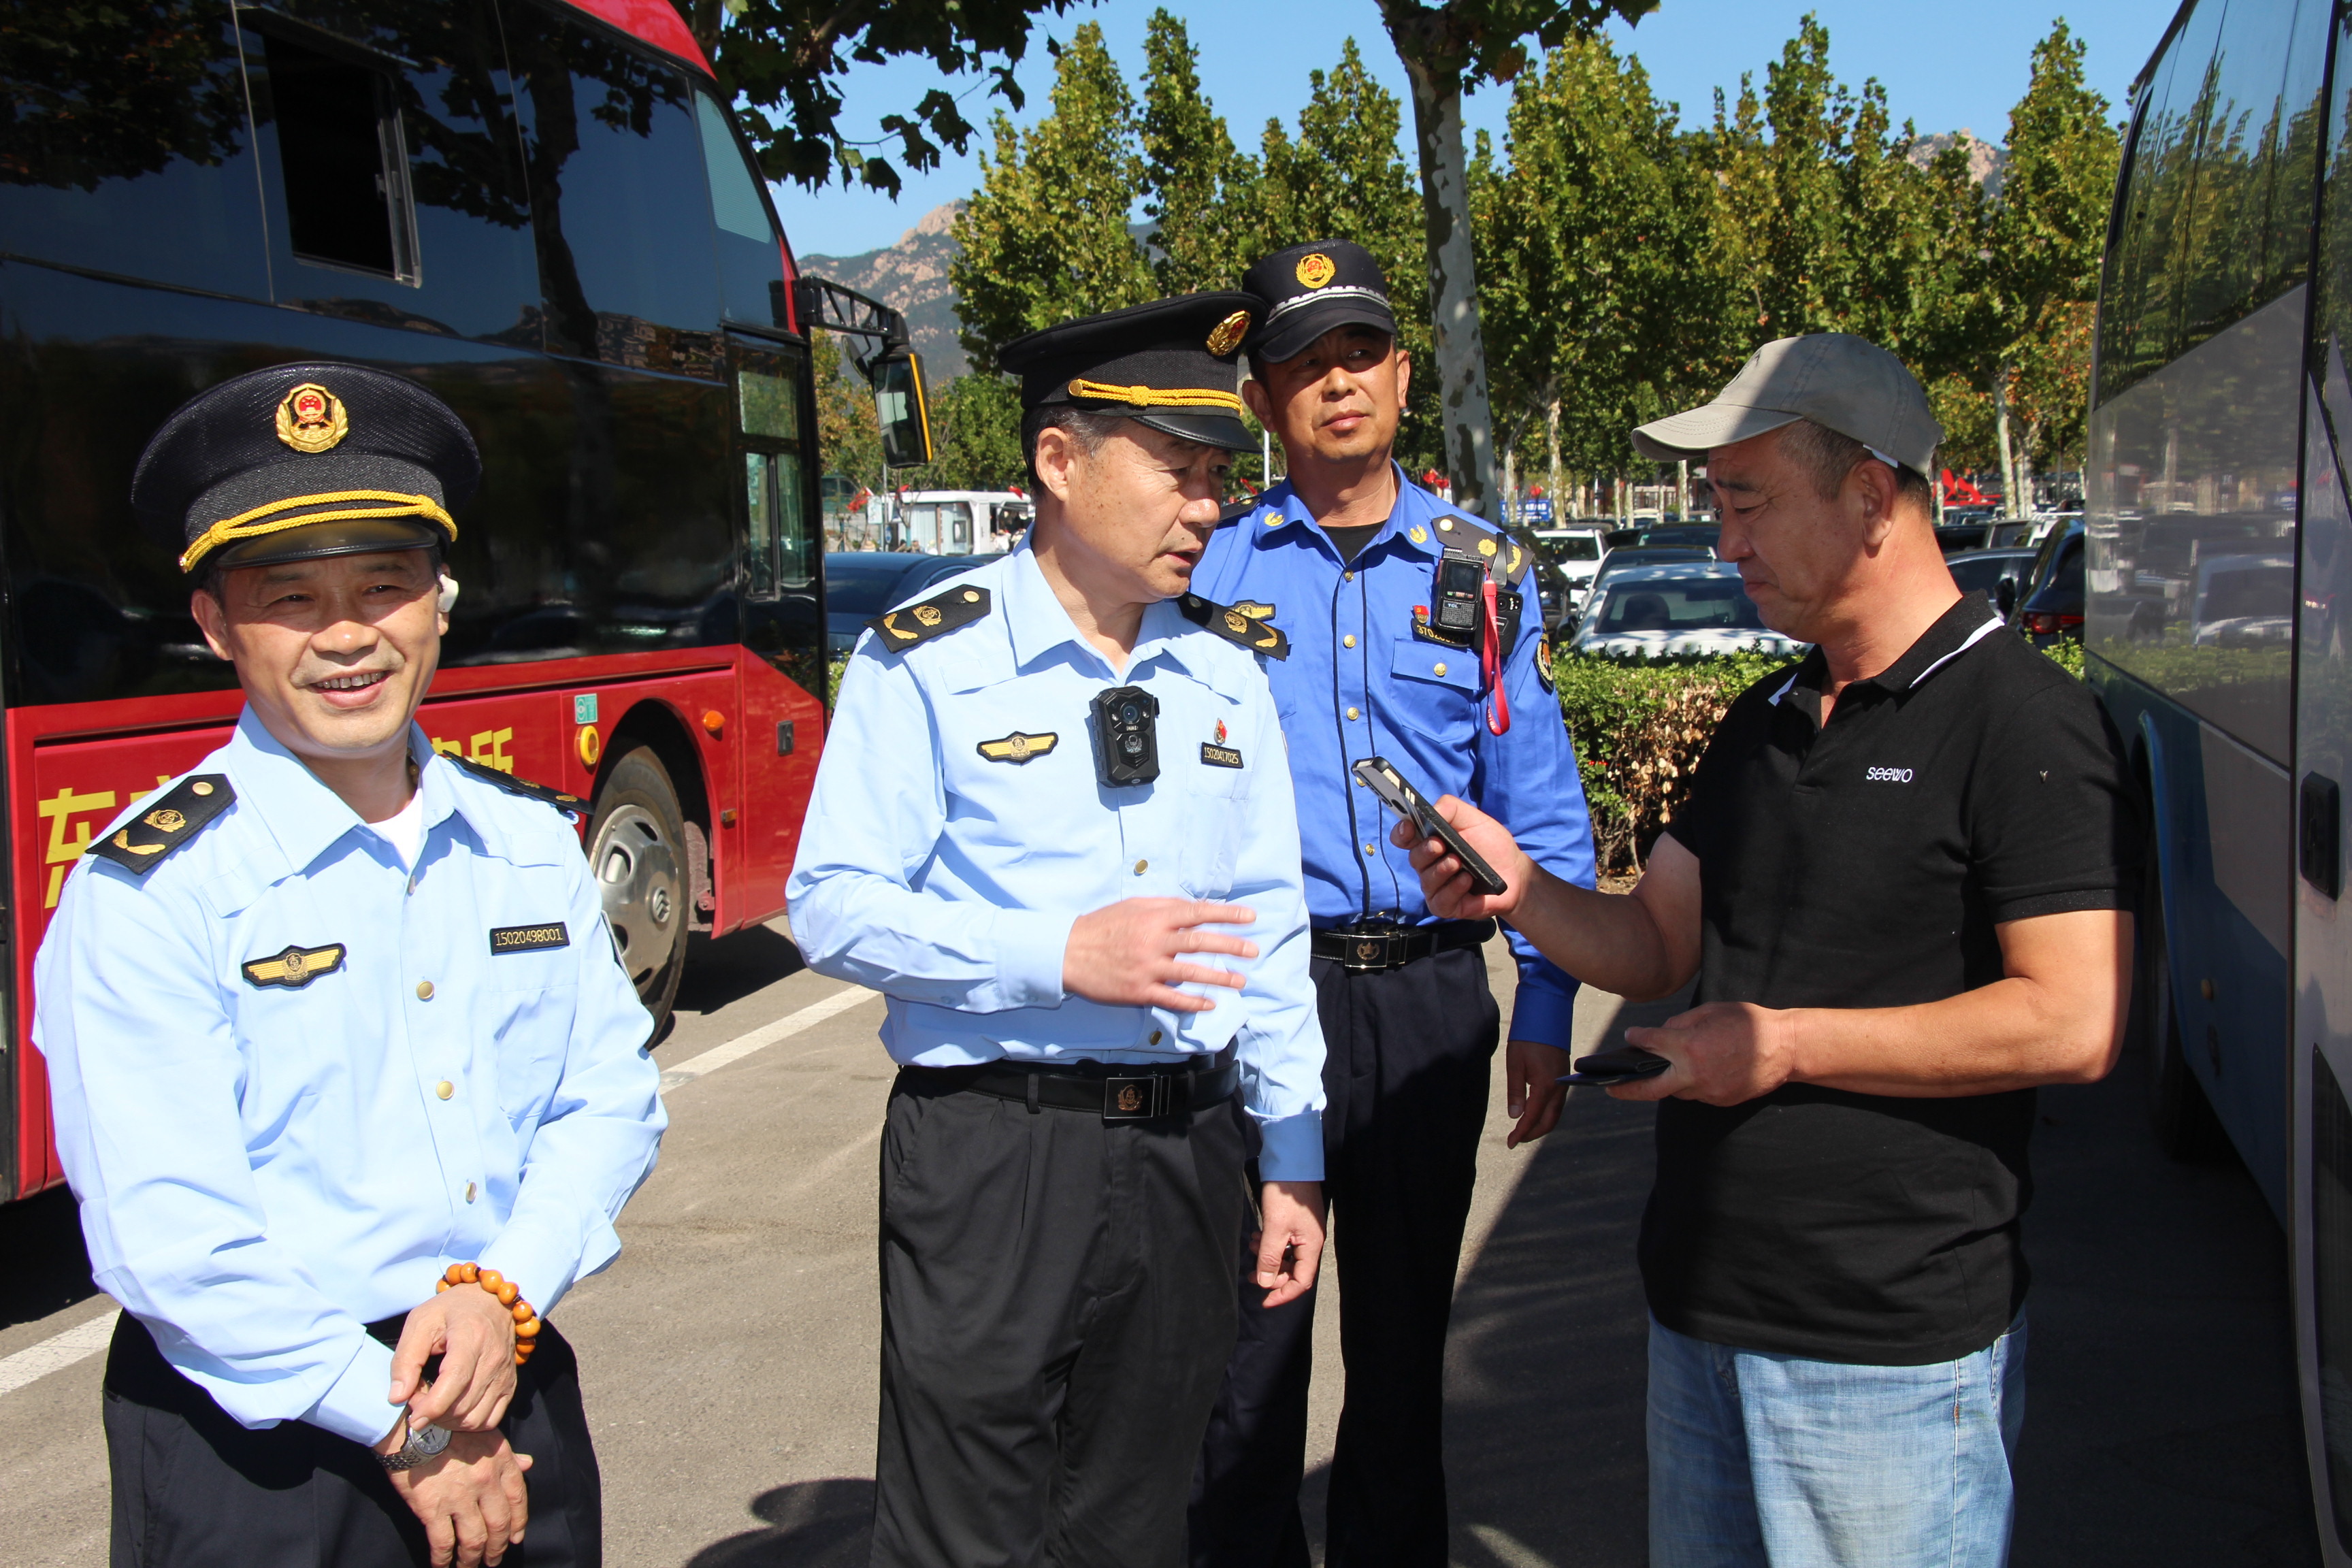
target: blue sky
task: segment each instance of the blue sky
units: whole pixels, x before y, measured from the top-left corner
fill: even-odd
[[[1831,31],[1832,68],[1851,84],[1875,76],[1886,85],[1895,121],[1911,117],[1923,132],[1969,128],[1992,142],[2004,135],[2007,111],[2026,86],[2030,49],[2061,15],[2086,42],[2090,80],[2117,106],[2172,16],[2172,0],[1669,0],[1636,26],[1612,26],[1617,45],[1642,57],[1662,98],[1680,102],[1685,124],[1708,119],[1715,88],[1734,90],[1743,70],[1760,75],[1811,9]],[[1200,56],[1203,89],[1244,150],[1253,150],[1267,116],[1292,121],[1308,94],[1307,72],[1336,62],[1343,37],[1353,35],[1379,78],[1402,100],[1407,86],[1371,0],[1324,0],[1313,5],[1266,5],[1264,0],[1165,0],[1186,22]],[[845,256],[891,244],[930,208],[967,194],[979,183],[976,159],[950,155],[940,170],[909,178],[898,201],[865,191],[778,189],[779,206],[796,250]],[[1076,9],[1045,23],[1019,75],[1030,102],[1015,121],[1028,124],[1045,110],[1052,63],[1042,45],[1045,34],[1066,39],[1086,19],[1101,22],[1113,54],[1132,79],[1140,74],[1149,4],[1120,0]],[[875,136],[880,115],[909,106],[940,79],[926,61],[855,67],[845,83],[845,123],[856,136]],[[1508,89],[1489,87],[1468,100],[1468,122],[1500,132]],[[979,124],[1001,102],[968,80],[967,115]],[[1409,109],[1403,154],[1411,161]]]

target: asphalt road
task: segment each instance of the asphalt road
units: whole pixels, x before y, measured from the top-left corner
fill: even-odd
[[[662,1165],[623,1217],[624,1257],[565,1301],[559,1319],[580,1351],[605,1481],[608,1559],[618,1568],[823,1568],[862,1562],[875,1402],[874,1163],[891,1069],[873,1036],[881,1004],[867,997],[674,1087]],[[2104,1086],[2045,1093],[2031,1244],[2037,1277],[2016,1564],[2206,1568],[2316,1563],[2294,1401],[2282,1237],[2248,1176],[2232,1163],[2180,1167],[2154,1155],[2141,1129],[2134,1067]],[[1473,1568],[1636,1568],[1643,1562],[1643,1312],[1632,1243],[1650,1172],[1649,1113],[1585,1090],[1572,1097],[1559,1131],[1532,1150],[1505,1151],[1498,1076],[1455,1312],[1447,1423],[1455,1563]],[[102,1355],[87,1355],[11,1388],[10,1357],[103,1316],[64,1194],[0,1211],[0,1563],[83,1567],[105,1561],[108,1488],[98,1417]],[[656,1053],[667,1071],[844,993],[842,985],[804,972],[782,931],[760,930],[716,943],[688,974],[676,1026]],[[1307,1503],[1315,1538],[1340,1390],[1335,1374],[1318,1384]],[[1586,993],[1579,1031],[1589,1043],[1665,1012]],[[1337,1373],[1335,1292],[1325,1291],[1317,1362]],[[1499,990],[1510,983],[1499,944],[1488,951]]]

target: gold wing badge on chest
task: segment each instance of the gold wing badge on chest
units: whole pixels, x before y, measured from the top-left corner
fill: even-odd
[[[225,774],[190,776],[155,800],[118,830],[92,842],[87,853],[110,860],[142,877],[195,836],[235,803],[236,796]]]
[[[976,747],[981,755],[991,761],[1022,763],[1051,752],[1058,743],[1058,735],[1055,732],[1029,733],[1017,731],[1000,739],[980,742]]]
[[[276,955],[247,962],[240,967],[247,983],[257,988],[277,986],[290,989],[301,989],[321,975],[335,972],[342,966],[347,948],[341,943],[332,943],[309,949],[290,944]]]

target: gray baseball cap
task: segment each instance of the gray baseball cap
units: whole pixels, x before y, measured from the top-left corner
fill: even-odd
[[[1862,443],[1876,455],[1927,477],[1934,474],[1934,454],[1943,433],[1929,410],[1923,386],[1893,353],[1857,335],[1818,333],[1780,339],[1759,348],[1712,403],[1640,426],[1631,435],[1635,448],[1656,461],[1702,460],[1710,447],[1732,445],[1805,418]]]

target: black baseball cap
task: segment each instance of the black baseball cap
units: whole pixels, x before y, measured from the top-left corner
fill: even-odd
[[[1205,292],[1171,298],[1068,321],[1025,335],[1005,345],[997,357],[1003,369],[1021,375],[1024,412],[1066,404],[1085,412],[1123,416],[1181,438],[1237,451],[1257,449],[1240,417],[1238,351],[1259,309],[1254,296],[1236,292]]]
[[[1270,363],[1294,358],[1326,332],[1341,326],[1360,323],[1394,336],[1398,330],[1384,274],[1369,251],[1351,241],[1327,239],[1282,249],[1255,262],[1244,276],[1243,288],[1261,302],[1262,321],[1244,351]]]
[[[382,370],[336,362],[297,362],[244,374],[214,386],[175,409],[149,442],[134,471],[131,500],[148,525],[186,545],[179,559],[183,573],[452,543],[457,531],[449,511],[470,496],[480,478],[480,458],[470,434],[453,410],[417,383]]]

